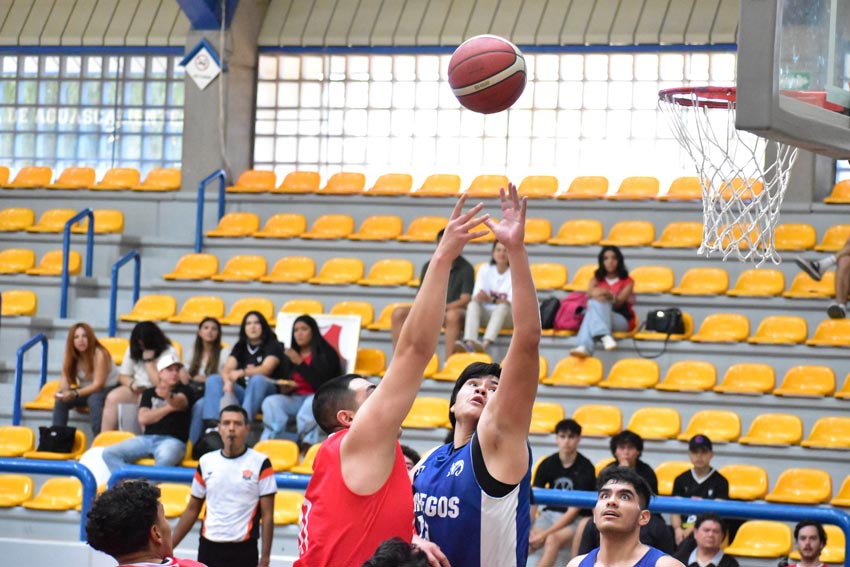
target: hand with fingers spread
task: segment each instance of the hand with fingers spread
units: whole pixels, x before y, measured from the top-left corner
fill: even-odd
[[[510,182],[506,191],[504,187],[500,189],[500,197],[502,213],[502,220],[497,223],[488,218],[484,221],[486,225],[494,234],[497,240],[507,248],[524,245],[527,197],[519,198],[516,186]]]
[[[488,214],[476,217],[483,207],[483,203],[480,203],[463,213],[463,207],[469,197],[462,195],[456,204],[444,232],[443,236],[438,245],[436,254],[441,254],[449,258],[453,259],[458,257],[466,244],[473,239],[487,234],[487,230],[469,231],[482,223],[488,223],[490,218]]]

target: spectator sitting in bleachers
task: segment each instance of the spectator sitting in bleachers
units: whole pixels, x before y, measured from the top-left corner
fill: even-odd
[[[634,468],[637,473],[646,481],[654,494],[658,494],[658,482],[654,470],[646,463],[640,459],[643,449],[643,439],[637,434],[629,430],[624,430],[611,437],[609,445],[612,455],[616,459],[604,468],[625,467]]]
[[[713,456],[713,446],[711,441],[706,435],[698,434],[690,439],[688,447],[688,455],[694,467],[690,470],[685,471],[676,477],[673,484],[672,496],[702,499],[729,499],[729,485],[727,479],[709,464]],[[674,528],[675,538],[677,546],[682,545],[684,540],[693,539],[692,534],[696,526],[697,519],[695,515],[684,518],[679,514],[671,514],[671,524]]]
[[[823,526],[820,522],[809,520],[804,520],[797,523],[794,530],[794,537],[801,560],[796,564],[787,567],[825,567],[825,564],[820,560],[820,556],[827,542],[827,537]]]
[[[199,400],[204,396],[207,377],[221,372],[227,359],[230,355],[230,348],[223,345],[221,339],[222,330],[220,322],[216,318],[206,317],[199,324],[193,349],[192,357],[188,369],[189,386],[193,391],[194,399]],[[193,428],[190,432],[190,438],[194,443],[200,436],[200,430],[202,422],[201,415],[203,404],[195,403],[192,409],[193,415],[192,424]]]
[[[693,531],[694,537],[678,548],[674,557],[688,567],[739,567],[737,560],[732,556],[724,554],[722,545],[727,533],[727,529],[722,519],[714,513],[705,513],[696,517]]]
[[[107,431],[119,429],[119,406],[123,404],[138,406],[142,392],[146,389],[157,385],[159,379],[155,361],[166,353],[171,353],[179,360],[179,354],[168,338],[155,323],[145,321],[137,324],[133,329],[130,336],[130,343],[119,369],[119,386],[107,394],[103,415],[102,431]],[[138,431],[138,425],[134,415],[130,417],[122,417],[121,427]],[[181,380],[185,383],[189,377],[181,368]]]
[[[506,247],[497,241],[493,246],[490,263],[481,267],[477,274],[471,300],[467,308],[463,340],[456,343],[454,352],[487,352],[488,348],[496,341],[499,331],[503,328],[513,328],[511,312],[512,289],[511,272]],[[479,328],[482,323],[486,325],[483,341],[478,341]]]
[[[91,426],[94,436],[100,434],[106,396],[118,383],[118,369],[107,349],[100,344],[95,335],[93,330],[88,324],[80,322],[72,325],[68,333],[62,371],[53,411],[52,424],[66,426],[70,408],[88,407],[91,419]]]
[[[587,305],[584,316],[576,338],[577,346],[571,350],[571,355],[582,358],[593,355],[595,340],[600,339],[604,350],[613,350],[617,345],[611,333],[633,330],[636,323],[636,317],[632,307],[634,300],[633,288],[634,284],[626,267],[622,253],[618,247],[609,245],[602,248],[598,256],[598,267],[590,281],[587,293]]]
[[[812,260],[797,256],[794,263],[816,281],[820,281],[824,273],[834,266],[836,267],[835,282],[835,299],[827,308],[827,313],[830,318],[841,319],[847,317],[848,305],[848,294],[850,294],[850,237],[842,248],[834,254],[817,260]]]
[[[415,450],[409,446],[405,445],[401,445],[402,453],[403,453],[408,472],[418,463],[422,456]]]

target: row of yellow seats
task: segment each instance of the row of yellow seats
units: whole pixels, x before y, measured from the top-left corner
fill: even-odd
[[[774,559],[787,557],[797,561],[801,559],[798,549],[792,551],[793,543],[793,531],[789,525],[781,522],[765,520],[751,520],[743,523],[738,530],[732,544],[723,550],[725,554],[741,557],[748,557],[766,559]],[[845,534],[838,526],[828,524],[824,526],[827,536],[827,543],[820,555],[820,561],[831,564],[843,564],[845,556]]]
[[[97,190],[173,191],[181,189],[181,173],[180,169],[157,168],[150,171],[142,182],[139,170],[132,168],[111,168],[105,174],[98,183],[94,167],[72,167],[64,169],[54,182],[51,167],[33,166],[22,167],[10,182],[10,168],[0,165],[0,188],[9,189],[27,189],[38,188],[72,190],[82,189]]]
[[[38,307],[38,299],[36,293],[30,290],[7,290],[0,293],[0,303],[2,303],[2,307],[0,307],[0,316],[6,317],[15,316],[32,316],[36,315]]]
[[[24,249],[5,249],[0,252],[0,274],[6,275],[23,274],[35,276],[58,276],[62,274],[63,254],[61,249],[46,252],[36,267],[36,256],[34,250]],[[81,274],[82,260],[80,253],[70,249],[68,259],[68,269],[70,275],[77,275]]]
[[[43,213],[36,223],[34,210],[20,207],[0,209],[0,232],[16,232],[23,231],[33,233],[62,233],[68,221],[80,211],[74,209],[62,208],[48,210]],[[119,234],[124,232],[124,213],[118,210],[108,209],[94,209],[94,234]],[[71,229],[72,233],[81,234],[87,232],[89,220],[87,216],[73,225]]]

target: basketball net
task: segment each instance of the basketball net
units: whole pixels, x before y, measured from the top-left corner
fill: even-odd
[[[677,139],[693,160],[701,183],[704,222],[703,237],[698,253],[707,257],[719,252],[724,260],[733,255],[743,262],[750,261],[758,266],[769,260],[777,265],[782,261],[775,249],[774,232],[789,179],[789,175],[797,154],[798,148],[735,129],[736,87],[684,87],[659,91],[659,103]]]

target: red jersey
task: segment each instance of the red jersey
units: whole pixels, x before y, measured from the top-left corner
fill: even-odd
[[[300,395],[309,395],[315,393],[315,390],[303,376],[296,370],[292,372],[291,377],[296,383],[296,388],[293,393]],[[307,354],[302,356],[303,363],[309,366],[312,360],[312,353]]]
[[[614,296],[618,295],[621,290],[634,281],[629,277],[617,279],[615,283],[611,284],[605,279],[595,281],[597,287],[605,288],[611,291]],[[637,323],[637,319],[632,307],[634,299],[632,295],[620,308],[614,310],[627,318],[629,325],[628,331],[633,331]]]
[[[413,509],[412,487],[400,446],[397,441],[395,462],[387,480],[379,490],[368,496],[355,494],[346,487],[341,473],[340,449],[341,443],[347,433],[348,429],[334,433],[323,443],[314,460],[314,472],[306,490],[299,521],[301,527],[298,540],[300,557],[292,567],[359,567],[372,556],[379,545],[387,539],[399,537],[408,542],[412,540],[413,522]]]
[[[127,565],[119,565],[118,567],[165,567],[208,567],[204,564],[190,559],[179,559],[172,557],[166,557],[163,561],[147,563],[148,562],[139,563],[135,563]]]

